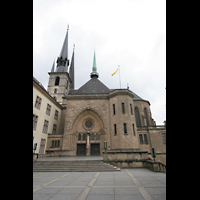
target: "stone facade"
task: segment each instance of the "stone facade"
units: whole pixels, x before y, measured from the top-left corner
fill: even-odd
[[[157,156],[155,160],[166,164],[166,128],[163,126],[157,126],[151,115],[150,102],[143,99],[129,89],[110,89],[99,80],[96,64],[95,53],[94,55],[92,71],[90,75],[91,79],[81,87],[78,89],[74,89],[74,85],[75,81],[74,76],[74,50],[68,74],[68,64],[59,64],[59,59],[64,58],[68,61],[68,34],[66,34],[63,47],[59,58],[57,62],[56,70],[54,64],[49,75],[49,81],[46,93],[48,93],[55,105],[59,104],[60,109],[59,112],[58,128],[56,134],[48,131],[48,137],[46,147],[46,156],[69,156],[84,155],[88,156],[93,155],[103,155],[105,151],[104,146],[104,141],[107,141],[107,151],[114,151],[119,152],[123,151],[132,152],[136,152],[140,157],[143,153],[150,156],[151,152],[151,148],[155,148]],[[123,153],[119,156],[125,155],[122,159],[126,160],[127,154]],[[141,155],[137,153],[141,151]]]

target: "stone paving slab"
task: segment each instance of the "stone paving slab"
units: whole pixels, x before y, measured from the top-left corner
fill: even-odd
[[[139,168],[141,169],[123,169],[118,172],[33,172],[33,200],[60,200],[64,199],[75,200],[130,200],[166,200],[166,173],[154,172],[147,169]]]

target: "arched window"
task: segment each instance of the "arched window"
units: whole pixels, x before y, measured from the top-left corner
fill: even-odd
[[[58,77],[56,77],[55,84],[55,85],[59,85],[60,78]]]
[[[57,145],[59,148],[60,144],[60,140],[59,139]]]
[[[99,134],[97,132],[96,136],[96,140],[99,140]]]
[[[140,127],[141,126],[140,117],[139,111],[137,107],[135,107],[134,110],[136,121],[137,128],[138,127]]]
[[[54,93],[57,93],[57,89],[56,90],[55,88]]]
[[[92,134],[91,140],[94,140],[94,134]]]
[[[57,145],[57,140],[55,140],[55,148]]]
[[[146,124],[144,125],[149,126],[148,116],[147,111],[146,107],[145,109],[144,107],[144,116],[145,118],[144,119],[146,120]]]
[[[79,134],[78,137],[78,141],[81,141],[81,134]]]
[[[54,145],[54,140],[52,140],[52,148]]]
[[[83,134],[83,139],[81,140],[85,141],[86,139],[85,135],[86,137],[86,134]]]

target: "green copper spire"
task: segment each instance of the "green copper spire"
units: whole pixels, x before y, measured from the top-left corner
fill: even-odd
[[[96,76],[98,79],[99,74],[97,72],[96,61],[95,54],[95,50],[94,52],[94,57],[93,62],[93,66],[91,74],[90,73],[91,78]]]

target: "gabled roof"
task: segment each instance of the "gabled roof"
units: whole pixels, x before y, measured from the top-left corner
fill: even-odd
[[[71,93],[73,91],[69,92],[73,95],[82,94],[108,94],[110,93],[110,89],[106,86],[99,80],[98,79],[96,76],[93,76],[92,78],[81,87],[77,90],[75,92]]]

